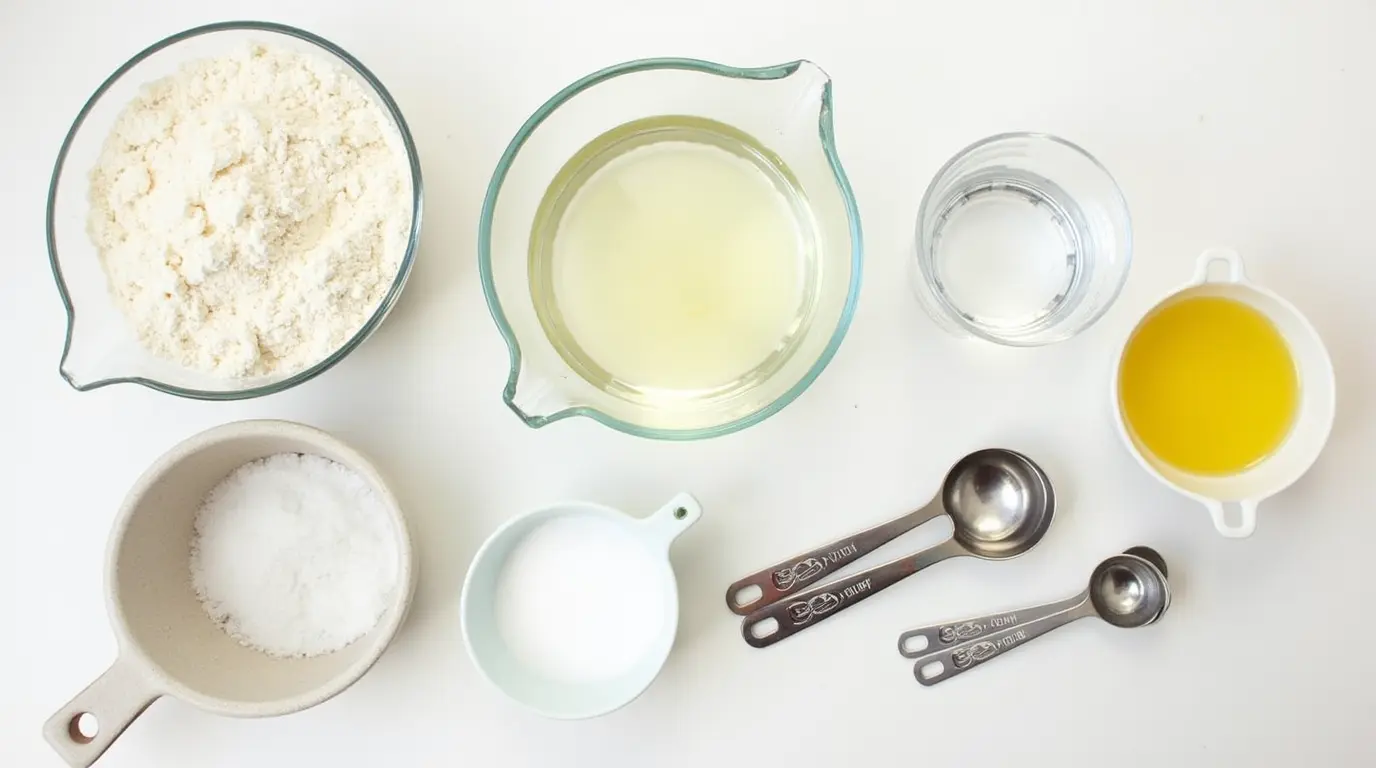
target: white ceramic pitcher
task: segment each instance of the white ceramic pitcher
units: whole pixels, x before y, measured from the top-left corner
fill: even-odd
[[[1117,429],[1128,450],[1148,472],[1173,489],[1204,504],[1219,532],[1228,537],[1247,537],[1254,533],[1258,503],[1285,489],[1302,476],[1316,460],[1330,432],[1335,412],[1335,377],[1328,353],[1316,330],[1294,306],[1271,291],[1247,280],[1241,258],[1231,249],[1209,249],[1200,256],[1193,280],[1162,299],[1145,312],[1118,350],[1110,390]],[[1292,428],[1281,445],[1265,459],[1239,473],[1220,476],[1197,475],[1179,470],[1153,457],[1133,435],[1124,418],[1119,393],[1119,381],[1126,345],[1147,318],[1169,303],[1196,296],[1218,296],[1241,302],[1264,314],[1281,333],[1295,363],[1299,381],[1299,405]]]

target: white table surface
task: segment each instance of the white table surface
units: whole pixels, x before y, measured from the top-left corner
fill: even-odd
[[[309,712],[273,720],[222,720],[168,699],[155,704],[107,753],[100,766],[725,766],[801,764],[1090,765],[1363,765],[1376,764],[1376,658],[1364,644],[1376,631],[1372,579],[1362,574],[1376,530],[1370,483],[1376,438],[1376,298],[1371,223],[1376,206],[1376,8],[1370,1],[866,2],[704,0],[674,5],[628,0],[475,3],[245,0],[204,9],[168,0],[145,4],[16,0],[0,4],[0,307],[7,329],[0,383],[4,522],[0,545],[0,767],[60,766],[40,736],[40,724],[114,658],[103,602],[102,557],[112,516],[127,487],[151,460],[179,439],[217,423],[251,417],[293,418],[334,432],[372,454],[393,477],[418,537],[423,574],[412,617],[385,658],[352,690]],[[562,85],[607,63],[652,55],[687,55],[746,65],[812,58],[833,75],[839,150],[861,204],[867,253],[860,308],[842,350],[814,386],[781,414],[741,434],[687,445],[641,441],[578,419],[531,431],[501,404],[507,353],[482,301],[474,255],[479,204],[497,157],[525,116]],[[44,257],[43,206],[52,161],[70,121],[95,84],[144,44],[188,26],[231,17],[275,19],[320,33],[354,53],[384,80],[408,117],[425,166],[426,220],[420,259],[401,303],[378,335],[333,371],[286,394],[231,405],[186,401],[127,385],[78,394],[56,375],[65,319]],[[1106,401],[1111,353],[1139,312],[1190,275],[1196,254],[1213,244],[1238,247],[1253,277],[1290,297],[1326,337],[1338,373],[1339,417],[1323,458],[1301,482],[1263,506],[1256,536],[1237,542],[1215,535],[1204,510],[1149,480],[1117,442]],[[673,550],[683,596],[679,642],[659,680],[633,705],[593,722],[548,722],[516,708],[485,685],[463,650],[456,609],[463,574],[478,544],[511,514],[563,498],[588,498],[643,513],[683,488],[698,494],[706,514]],[[1118,304],[1091,330],[1054,348],[1011,352],[948,339],[919,311],[903,279],[915,211],[926,182],[951,153],[980,136],[1015,129],[1053,131],[1083,144],[1114,172],[1130,203],[1136,232],[1134,269]],[[962,559],[941,565],[817,629],[763,652],[746,647],[721,599],[725,584],[769,561],[924,503],[952,458],[989,443],[1024,449],[1048,467],[1063,501],[1056,527],[1033,554],[1005,564]],[[896,632],[921,623],[1071,595],[1100,558],[1138,542],[1156,545],[1170,561],[1176,601],[1161,624],[1131,633],[1086,620],[941,688],[920,688],[892,649]]]

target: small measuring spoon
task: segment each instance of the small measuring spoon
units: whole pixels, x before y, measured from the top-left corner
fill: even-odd
[[[1137,628],[1152,624],[1162,616],[1169,604],[1169,587],[1165,576],[1151,561],[1135,555],[1121,554],[1106,559],[1095,568],[1085,590],[1075,596],[1034,610],[1055,609],[1041,618],[997,631],[992,634],[918,657],[914,666],[914,675],[921,684],[930,686],[947,680],[1057,628],[1081,618],[1096,616],[1119,628]]]
[[[1149,561],[1160,571],[1163,577],[1169,578],[1169,573],[1163,557],[1155,550],[1150,547],[1144,546],[1137,546],[1125,550],[1124,554],[1133,555],[1140,557]],[[1166,603],[1162,610],[1162,614],[1169,608],[1171,600],[1171,593],[1168,589],[1166,596]]]
[[[984,615],[956,621],[948,621],[902,632],[897,640],[900,656],[913,659],[929,655],[940,649],[960,644],[995,631],[1023,625],[1046,618],[1065,609],[1061,601],[1040,606]],[[1148,561],[1160,571],[1163,577],[1167,576],[1167,568],[1164,559],[1156,550],[1145,546],[1138,546],[1126,550],[1123,554],[1136,556]],[[1169,592],[1167,592],[1167,604],[1162,609],[1162,613],[1169,605]]]
[[[943,481],[942,491],[926,505],[914,511],[795,556],[741,579],[728,587],[726,601],[730,611],[743,616],[781,599],[809,582],[818,582],[823,577],[852,563],[896,538],[949,511],[946,505],[949,489],[961,483],[967,475],[978,472],[987,467],[998,467],[1025,460],[1021,455],[1006,449],[983,449],[969,454],[958,461],[949,469]]]
[[[790,598],[752,612],[743,620],[742,635],[751,646],[764,648],[822,621],[929,566],[953,557],[970,556],[988,560],[1010,559],[1027,552],[1042,539],[1054,518],[1055,496],[1049,478],[1039,466],[1019,453],[1000,450],[996,456],[986,455],[979,463],[949,477],[941,493],[942,506],[953,520],[953,537],[929,549],[798,592]]]

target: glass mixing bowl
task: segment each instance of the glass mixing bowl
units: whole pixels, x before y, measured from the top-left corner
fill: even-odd
[[[422,215],[422,181],[417,151],[397,104],[373,74],[347,52],[327,40],[300,29],[268,22],[240,21],[200,26],[169,37],[141,51],[107,78],[83,106],[63,142],[54,169],[47,202],[46,233],[51,268],[67,314],[67,329],[59,372],[73,388],[83,392],[116,383],[133,383],[183,397],[210,400],[244,399],[279,392],[319,375],[347,356],[379,327],[400,295],[411,270],[419,238]],[[171,74],[187,61],[224,54],[252,42],[316,55],[343,65],[376,100],[399,132],[409,163],[412,217],[408,245],[388,292],[361,328],[327,357],[302,370],[278,376],[237,379],[215,378],[154,356],[144,348],[114,302],[97,252],[87,234],[88,176],[117,117],[143,85]]]
[[[694,439],[722,435],[748,427],[781,410],[810,385],[833,358],[852,319],[861,278],[862,246],[858,208],[834,146],[831,80],[818,66],[804,61],[746,70],[698,60],[664,58],[630,61],[597,71],[560,90],[525,122],[500,158],[484,202],[479,232],[479,267],[488,308],[508,346],[511,363],[503,400],[527,425],[538,428],[571,416],[585,416],[628,434],[659,439]],[[760,216],[740,214],[705,189],[761,203]],[[741,174],[725,187],[696,184],[716,171]],[[755,291],[772,294],[767,322],[754,312]],[[765,271],[755,261],[766,240],[777,260]],[[762,331],[737,350],[736,330]],[[575,221],[592,209],[601,211],[592,228]],[[660,224],[695,242],[666,241]],[[611,295],[589,281],[620,281]],[[698,152],[691,161],[662,160],[676,153]],[[614,314],[605,306],[632,306],[637,314]]]

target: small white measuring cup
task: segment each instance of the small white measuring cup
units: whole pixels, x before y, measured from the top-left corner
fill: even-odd
[[[1130,453],[1146,471],[1178,492],[1204,504],[1220,534],[1234,538],[1249,537],[1255,530],[1258,503],[1284,490],[1302,476],[1318,458],[1332,428],[1335,410],[1335,378],[1329,355],[1316,330],[1292,304],[1271,291],[1247,280],[1241,257],[1230,249],[1210,249],[1200,255],[1193,280],[1166,296],[1144,313],[1118,350],[1110,391],[1118,433]],[[1119,394],[1119,382],[1126,346],[1145,320],[1166,304],[1197,296],[1222,297],[1241,302],[1264,314],[1280,332],[1296,365],[1300,391],[1298,408],[1291,430],[1279,447],[1263,460],[1241,472],[1220,477],[1186,473],[1157,459],[1134,437],[1125,420]],[[1214,267],[1222,267],[1222,275],[1214,275]]]
[[[286,421],[260,420],[223,424],[182,441],[157,460],[139,479],[124,500],[111,536],[106,559],[107,605],[119,652],[110,668],[47,720],[42,731],[47,741],[69,766],[84,768],[93,764],[149,705],[165,694],[209,712],[236,717],[268,717],[300,711],[328,700],[353,684],[379,659],[402,624],[410,606],[417,578],[409,532],[400,508],[379,471],[368,459],[333,436],[311,427]],[[238,643],[205,613],[192,587],[189,560],[195,515],[205,494],[229,473],[250,461],[281,453],[313,454],[344,464],[366,480],[392,513],[398,559],[397,581],[387,609],[372,630],[340,651],[307,658],[276,658]]]
[[[676,636],[678,617],[678,585],[669,558],[669,545],[701,516],[701,507],[693,496],[681,492],[651,515],[638,519],[604,505],[580,501],[564,502],[515,517],[496,530],[478,550],[464,582],[460,607],[462,630],[470,658],[485,677],[508,698],[544,716],[559,719],[583,719],[607,714],[633,701],[653,682],[667,659]],[[505,564],[524,539],[542,526],[563,517],[587,517],[612,523],[624,537],[618,537],[619,546],[644,547],[636,555],[652,557],[658,583],[653,590],[662,604],[664,620],[653,640],[646,646],[641,657],[619,674],[608,678],[572,681],[556,679],[523,663],[504,638],[498,616],[499,584]],[[627,605],[628,612],[635,613],[637,605]]]

